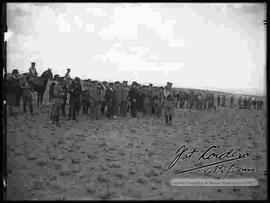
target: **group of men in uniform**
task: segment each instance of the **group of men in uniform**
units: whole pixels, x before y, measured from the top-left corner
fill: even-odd
[[[137,117],[137,113],[140,112],[145,116],[149,116],[160,117],[162,113],[162,108],[164,108],[165,121],[169,126],[172,122],[173,110],[176,102],[172,88],[172,83],[168,82],[166,87],[153,87],[152,83],[147,86],[138,84],[137,82],[133,82],[129,87],[127,81],[120,82],[118,81],[114,83],[106,81],[102,82],[87,80],[80,80],[79,78],[75,78],[68,90],[64,88],[59,76],[55,75],[54,80],[56,81],[50,84],[50,100],[53,101],[51,116],[53,122],[59,125],[60,114],[61,110],[61,105],[64,101],[66,96],[65,92],[70,92],[69,111],[69,119],[78,120],[76,118],[82,108],[82,114],[88,115],[89,113],[91,119],[95,120],[99,119],[103,116],[109,118],[126,117],[129,111],[132,117]]]
[[[26,114],[28,106],[30,113],[31,116],[33,116],[33,97],[34,89],[32,85],[28,82],[25,75],[19,73],[18,69],[13,69],[11,74],[9,74],[7,79],[8,81],[7,90],[8,88],[7,97],[7,102],[9,106],[9,107],[10,112],[13,116],[14,114],[12,107],[16,107],[20,105],[20,100],[22,97],[23,103],[23,109]],[[31,68],[30,66],[28,75],[31,76],[38,76],[37,71],[35,67],[35,62],[31,62]],[[18,86],[12,89],[12,86],[18,82]]]
[[[263,100],[261,99],[256,98],[252,97],[244,97],[244,99],[241,95],[238,100],[238,105],[240,109],[254,109],[261,110],[263,105]]]

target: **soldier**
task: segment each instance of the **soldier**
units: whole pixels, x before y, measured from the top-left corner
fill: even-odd
[[[122,102],[122,90],[120,86],[120,82],[116,81],[118,82],[115,82],[115,86],[114,97],[115,97],[114,108],[115,118],[119,116],[120,112],[120,105]]]
[[[247,105],[249,110],[251,110],[251,97],[249,97],[247,101]]]
[[[54,76],[53,80],[49,86],[49,102],[50,100],[50,103],[53,98],[53,91],[56,80],[57,75],[54,75]]]
[[[166,124],[171,125],[172,123],[172,115],[173,117],[175,103],[173,93],[172,87],[172,83],[168,82],[167,81],[167,86],[165,87],[164,94],[164,99],[163,104],[165,116],[165,120]]]
[[[152,90],[151,85],[153,84],[151,84],[147,87],[145,87],[144,96],[143,104],[144,108],[143,108],[146,115],[150,116],[152,112],[152,106],[151,101],[152,103],[151,99],[152,101]]]
[[[68,68],[67,71],[67,72],[64,77],[67,79],[70,79],[70,70],[72,69]]]
[[[238,105],[239,109],[242,108],[242,107],[243,103],[242,105],[243,100],[242,102],[242,96],[240,96],[238,100]]]
[[[159,87],[158,92],[158,101],[157,112],[157,116],[159,119],[162,113],[162,104],[163,106],[162,102],[163,104],[164,91],[164,87],[160,86],[162,87]]]
[[[98,106],[100,98],[98,94],[98,92],[97,81],[93,81],[91,84],[89,92],[90,98],[90,117],[91,119],[95,119],[97,120],[99,119],[98,110],[99,106]]]
[[[230,98],[230,108],[233,108],[234,99],[234,95],[233,94]]]
[[[32,95],[34,90],[28,83],[25,77],[23,77],[20,81],[20,82],[22,89],[23,106],[23,109],[25,113],[27,112],[26,107],[28,103],[28,106],[30,111],[30,115],[33,116],[33,105],[32,103],[33,99]]]
[[[105,93],[105,98],[107,110],[107,118],[111,118],[113,115],[113,83],[109,83],[109,86],[106,88]]]
[[[57,74],[56,77],[56,81],[54,86],[53,95],[53,111],[52,115],[53,123],[57,124],[56,125],[56,126],[60,126],[59,122],[60,120],[60,113],[62,102],[63,102],[64,92],[62,85],[60,83],[60,78]]]
[[[137,103],[139,100],[139,92],[137,87],[137,83],[136,82],[132,82],[132,85],[130,89],[129,90],[130,107],[131,112],[131,116],[133,117],[137,117],[138,104]]]
[[[78,121],[75,116],[79,114],[80,106],[80,97],[82,92],[82,88],[80,82],[80,78],[76,77],[75,78],[75,79],[71,85],[70,88],[70,111],[69,118],[70,120],[72,116],[72,119]]]
[[[6,101],[8,106],[9,114],[11,116],[12,116],[16,117],[17,115],[18,114],[13,111],[13,107],[19,107],[20,105],[21,92],[21,88],[20,83],[18,79],[19,75],[19,73],[18,69],[13,69],[11,74],[7,74],[7,81],[6,85],[7,95]]]
[[[128,100],[128,94],[129,90],[127,85],[127,81],[123,81],[123,85],[121,91],[122,89],[122,101],[120,107],[120,112],[122,116],[126,117],[127,110]]]
[[[107,82],[104,81],[102,84],[101,82],[99,86],[100,92],[100,101],[101,99],[100,103],[101,101],[100,106],[100,113],[103,115],[105,115],[105,109],[106,103],[105,98],[105,94]]]
[[[217,103],[219,107],[220,105],[221,98],[220,95],[218,95],[217,99]]]
[[[226,96],[224,95],[222,95],[222,101],[221,106],[224,107],[227,105],[225,104],[226,102]]]
[[[247,97],[244,97],[243,102],[243,108],[246,109],[247,107]]]
[[[35,62],[31,62],[31,67],[29,69],[29,75],[34,76],[38,76],[37,70],[36,70],[35,66]]]

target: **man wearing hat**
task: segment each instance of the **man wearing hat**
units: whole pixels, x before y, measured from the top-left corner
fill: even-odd
[[[35,62],[31,62],[31,67],[29,69],[29,75],[33,76],[37,76],[38,75],[37,71],[35,67]]]
[[[99,105],[100,97],[98,93],[98,88],[97,81],[93,81],[90,86],[89,89],[90,106],[90,119],[97,120],[99,119]]]
[[[115,83],[115,88],[114,95],[115,93],[114,99],[115,97],[114,107],[114,111],[115,115],[113,116],[118,117],[120,113],[120,105],[122,102],[122,90],[120,86],[120,82],[118,81],[116,82]]]
[[[173,116],[175,104],[173,92],[172,87],[172,83],[168,82],[167,81],[167,86],[165,86],[164,95],[164,101],[163,105],[164,109],[165,119],[166,124],[171,125],[172,120],[172,116]]]
[[[52,98],[53,104],[53,108],[52,115],[53,123],[54,123],[58,126],[60,126],[59,122],[60,120],[60,113],[61,107],[63,102],[64,92],[63,88],[60,82],[60,78],[57,74],[55,78],[56,79],[55,84],[53,90],[53,100]]]
[[[28,105],[30,112],[31,116],[33,116],[33,105],[32,103],[33,99],[33,95],[32,95],[34,91],[33,87],[29,85],[28,81],[27,81],[25,76],[23,76],[20,80],[20,82],[22,90],[23,105],[23,109],[25,113],[27,112],[26,107]]]
[[[127,85],[127,81],[123,81],[122,88],[121,86],[122,96],[122,101],[120,105],[120,114],[124,117],[126,117],[127,110],[128,100],[128,94],[129,90]]]
[[[71,116],[73,120],[77,120],[75,116],[79,114],[80,106],[80,97],[82,93],[82,88],[80,82],[80,78],[76,77],[75,76],[75,80],[72,83],[69,90],[70,92],[70,104],[69,119],[71,119]]]
[[[114,89],[113,91],[113,83],[110,82],[108,87],[106,88],[105,93],[105,99],[107,110],[107,118],[111,118],[113,115],[113,95],[114,97],[113,93]]]
[[[137,88],[137,82],[134,81],[133,83],[132,81],[132,85],[130,89],[129,90],[130,107],[131,112],[131,116],[133,117],[137,117],[137,110],[138,106],[137,103],[139,99],[139,92]]]
[[[70,79],[70,70],[72,69],[68,68],[67,71],[66,75],[65,73],[65,78]]]
[[[9,108],[10,116],[16,116],[15,112],[14,112],[12,107],[18,107],[20,106],[21,90],[22,90],[21,87],[20,83],[18,79],[19,75],[19,71],[16,69],[14,69],[10,75],[9,74],[10,78],[7,78],[6,88],[7,92],[7,104]]]

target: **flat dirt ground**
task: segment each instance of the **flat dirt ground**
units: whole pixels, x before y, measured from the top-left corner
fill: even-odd
[[[176,109],[172,126],[165,126],[163,117],[159,119],[145,117],[131,118],[103,119],[91,122],[87,116],[79,115],[79,122],[61,120],[61,128],[53,126],[48,119],[48,108],[39,109],[35,107],[35,114],[32,120],[28,114],[23,114],[21,109],[17,119],[9,117],[7,119],[7,166],[8,170],[7,189],[7,200],[82,200],[108,199],[113,200],[122,199],[139,200],[143,199],[198,200],[259,200],[267,198],[267,174],[266,110],[256,110],[219,108],[215,111],[201,111],[182,109]],[[185,144],[190,150],[195,148],[201,153],[215,144],[218,148],[211,151],[218,153],[226,152],[231,149],[243,153],[248,152],[250,156],[234,162],[241,168],[257,169],[254,171],[245,171],[232,173],[226,178],[255,178],[260,183],[256,186],[171,186],[170,181],[174,178],[221,178],[222,174],[214,173],[202,173],[206,168],[199,169],[181,174],[176,174],[175,169],[187,169],[219,161],[214,158],[210,160],[197,160],[195,155],[189,159],[180,161],[171,169],[167,169],[176,154],[177,149]],[[223,164],[227,167],[233,162],[228,162]]]

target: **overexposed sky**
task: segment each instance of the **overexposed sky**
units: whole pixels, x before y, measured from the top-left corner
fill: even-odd
[[[254,94],[265,94],[266,86],[266,26],[262,23],[266,16],[266,5],[262,3],[210,3],[95,3],[7,3],[7,12],[8,39],[7,48],[7,68],[8,72],[15,68],[22,72],[28,71],[31,61],[36,61],[36,65],[39,75],[50,66],[54,74],[64,75],[66,68],[71,68],[71,77],[79,76],[84,79],[89,78],[96,80],[120,81],[125,80],[131,81],[135,80],[144,84],[150,82],[156,85],[164,85],[168,81],[173,82],[173,86],[247,93]]]

